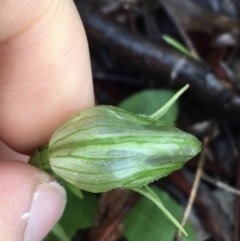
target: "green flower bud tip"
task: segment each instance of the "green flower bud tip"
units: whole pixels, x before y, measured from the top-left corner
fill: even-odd
[[[109,106],[97,106],[79,112],[66,122],[60,129],[55,132],[50,141],[48,151],[49,163],[54,173],[79,188],[93,193],[108,191],[115,188],[132,188],[146,185],[151,182],[167,175],[180,168],[190,159],[200,151],[201,145],[197,138],[174,127],[165,124],[151,117],[135,115],[117,107]],[[173,103],[176,99],[184,90],[182,89],[165,105],[160,110],[155,118],[158,118],[167,111],[165,106],[170,108],[169,103]]]

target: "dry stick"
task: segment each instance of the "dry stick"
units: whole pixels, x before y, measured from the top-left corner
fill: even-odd
[[[197,191],[201,177],[205,160],[206,149],[209,139],[208,137],[205,137],[203,141],[203,146],[202,151],[200,155],[197,171],[195,177],[195,178],[190,195],[187,206],[185,210],[183,218],[181,222],[181,225],[184,226],[190,213]],[[182,232],[179,230],[178,230],[174,238],[174,241],[180,241],[182,236]]]
[[[216,186],[217,187],[222,189],[228,192],[236,195],[240,195],[240,190],[239,190],[228,185],[220,181],[214,179],[209,176],[205,173],[203,171],[202,175],[202,179]]]

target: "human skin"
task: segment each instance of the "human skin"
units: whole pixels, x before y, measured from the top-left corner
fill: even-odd
[[[4,145],[0,143],[0,240],[17,241],[39,241],[43,239],[60,217],[64,208],[66,199],[64,190],[56,183],[54,179],[42,171],[24,162],[18,161],[28,158],[20,155],[15,152],[30,155],[36,148],[46,144],[53,133],[66,119],[77,111],[94,105],[91,71],[86,36],[78,13],[72,0],[42,0],[38,1],[30,0],[1,0],[0,5],[0,139],[7,145],[16,152],[11,151]]]

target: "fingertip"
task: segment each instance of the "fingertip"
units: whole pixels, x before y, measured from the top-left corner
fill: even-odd
[[[61,216],[66,202],[66,198],[65,191],[47,174],[34,167],[22,162],[16,161],[0,161],[0,193],[5,194],[0,196],[0,240],[5,240],[20,241],[24,240],[39,241],[44,238]]]
[[[38,185],[33,196],[33,201],[29,212],[25,213],[22,217],[23,219],[24,215],[28,221],[28,223],[24,235],[24,241],[39,241],[43,240],[46,235],[48,234],[55,224],[60,218],[64,209],[66,202],[66,193],[64,189],[60,185],[55,182],[49,182],[51,183],[46,183]]]

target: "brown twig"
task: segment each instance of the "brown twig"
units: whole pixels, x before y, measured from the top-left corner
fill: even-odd
[[[218,180],[216,180],[213,178],[212,178],[205,173],[203,171],[202,175],[202,179],[216,186],[217,187],[222,189],[228,192],[236,195],[240,195],[240,190],[239,190],[228,185]]]
[[[209,139],[207,136],[203,141],[203,146],[202,151],[200,155],[199,162],[195,178],[190,195],[187,206],[184,213],[183,218],[181,222],[181,225],[184,226],[186,222],[192,208],[196,195],[199,184],[203,170],[203,168],[205,160],[206,147],[208,143]],[[180,241],[182,236],[182,234],[181,230],[178,230],[174,238],[174,241]]]

